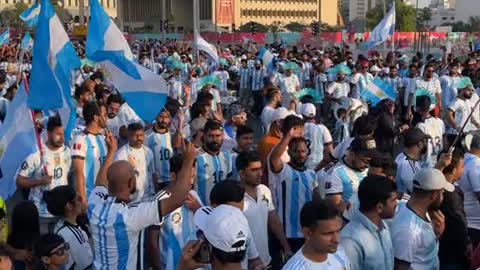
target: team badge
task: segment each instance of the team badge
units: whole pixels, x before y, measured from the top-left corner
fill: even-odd
[[[172,223],[176,224],[180,223],[181,219],[181,214],[179,213],[175,213],[173,214],[171,219]]]
[[[61,162],[60,157],[56,156],[54,158],[54,162],[55,166],[58,166],[60,163]]]
[[[262,201],[264,201],[268,204],[269,204],[269,200],[264,193],[263,196]]]

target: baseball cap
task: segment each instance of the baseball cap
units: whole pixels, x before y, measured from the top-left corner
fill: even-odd
[[[444,189],[449,192],[453,192],[455,188],[453,184],[449,183],[446,179],[444,175],[440,170],[432,168],[424,168],[419,171],[414,175],[413,182],[413,187],[418,188],[422,190],[429,191],[441,190]]]
[[[207,119],[203,118],[197,118],[192,121],[191,121],[189,125],[190,127],[190,134],[192,138],[198,131],[203,130],[204,127],[206,122],[207,122]]]
[[[424,139],[428,139],[431,138],[431,137],[418,128],[410,128],[412,129],[408,129],[404,134],[404,139],[405,145],[409,146],[414,145],[424,140]]]
[[[285,119],[288,116],[293,114],[292,112],[283,107],[281,107],[276,109],[275,109],[271,117],[271,122],[275,122],[276,121]]]
[[[316,114],[316,109],[314,105],[310,103],[305,103],[300,106],[300,112],[303,116],[308,117],[314,117]]]
[[[206,239],[212,246],[225,252],[232,252],[245,251],[247,247],[247,240],[250,233],[248,222],[243,213],[238,208],[227,205],[221,205],[215,208],[207,207],[202,207],[195,212],[194,219],[194,223],[203,233]]]
[[[355,153],[363,155],[367,157],[369,157],[373,158],[377,156],[376,145],[376,144],[375,140],[371,139],[365,139],[355,138],[352,142],[350,146],[350,150]]]

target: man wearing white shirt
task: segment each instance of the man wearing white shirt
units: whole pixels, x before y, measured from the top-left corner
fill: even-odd
[[[252,236],[261,259],[264,265],[269,265],[271,262],[268,246],[268,229],[270,228],[273,234],[279,241],[286,256],[290,258],[293,254],[287,241],[279,218],[275,210],[270,189],[261,183],[262,177],[262,164],[259,155],[255,152],[241,152],[236,159],[236,164],[240,179],[241,185],[245,188],[244,207],[243,211],[249,223],[252,232]]]
[[[281,104],[281,100],[282,98],[281,93],[279,88],[273,87],[274,88],[269,88],[267,91],[266,97],[267,103],[266,105],[263,109],[261,115],[262,124],[264,133],[267,133],[269,130],[272,116],[276,108],[277,108],[282,105]]]
[[[434,77],[435,69],[434,64],[427,64],[425,68],[425,73],[423,78],[416,81],[415,87],[415,91],[421,89],[425,90],[429,92],[436,97],[436,104],[431,104],[431,110],[435,109],[436,106],[440,111],[442,107],[442,96],[441,94],[442,90],[440,80]],[[415,92],[411,92],[410,95],[410,99],[409,104],[414,105],[415,103],[414,96],[415,98]]]
[[[454,139],[463,126],[465,125],[463,132],[468,132],[473,130],[473,126],[480,127],[479,123],[475,122],[473,118],[467,119],[472,109],[472,105],[470,101],[473,94],[473,87],[471,83],[470,79],[464,78],[457,85],[458,91],[458,95],[456,99],[451,103],[448,109],[447,116],[448,123],[450,127],[447,131],[448,135],[448,139],[450,143],[453,143]]]
[[[295,95],[294,94],[299,91],[300,91],[300,83],[298,77],[293,72],[293,67],[286,67],[285,71],[285,75],[280,79],[280,87],[283,97],[282,102],[283,106],[288,108],[290,107],[290,103],[296,99]]]
[[[148,147],[144,146],[145,133],[143,126],[139,123],[133,123],[128,126],[128,136],[129,142],[118,150],[116,153],[115,160],[124,160],[130,162],[138,173],[136,177],[136,191],[133,196],[135,201],[141,200],[143,197],[148,196],[154,193],[154,188],[153,184],[154,172],[153,153]]]

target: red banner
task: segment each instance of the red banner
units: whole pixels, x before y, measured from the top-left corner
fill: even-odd
[[[216,0],[216,11],[217,17],[216,15],[217,24],[222,25],[229,25],[229,26],[234,23],[234,0]]]

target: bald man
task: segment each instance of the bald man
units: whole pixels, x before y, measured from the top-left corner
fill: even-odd
[[[137,251],[139,235],[142,230],[161,221],[164,216],[181,206],[191,188],[192,168],[194,163],[195,153],[194,147],[190,144],[186,146],[183,163],[176,182],[169,187],[169,191],[159,191],[151,201],[132,203],[130,198],[136,189],[136,179],[137,173],[131,164],[126,161],[118,161],[112,164],[117,145],[115,138],[108,132],[107,137],[108,152],[106,160],[98,175],[95,188],[91,193],[88,202],[88,213],[94,246],[95,259],[93,269],[99,269],[103,267],[110,269],[135,269],[137,265]]]

